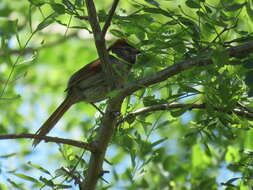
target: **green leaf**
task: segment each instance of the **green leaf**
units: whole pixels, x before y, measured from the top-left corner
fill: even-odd
[[[54,13],[52,14],[42,21],[37,27],[35,31],[39,31],[45,28],[51,24],[55,21],[54,18],[59,15]]]
[[[178,109],[174,111],[171,111],[171,115],[174,117],[178,117],[182,115],[187,111],[188,111],[188,107],[186,105],[185,107]]]
[[[185,25],[190,27],[194,26],[194,22],[187,18],[183,17],[179,17],[180,22]]]
[[[4,36],[8,38],[12,35],[16,33],[17,29],[17,20],[13,20],[8,18],[3,18],[5,17],[1,18],[0,16],[0,36]]]
[[[71,185],[57,184],[54,185],[58,188],[67,189],[68,189],[72,187]]]
[[[112,98],[118,95],[121,91],[120,89],[116,89],[112,91],[107,94],[108,97]]]
[[[85,26],[68,26],[68,28],[80,29],[84,29],[91,33],[89,29]],[[66,25],[65,24],[65,26],[66,26]]]
[[[161,99],[155,99],[155,96],[147,96],[143,98],[143,102],[144,106],[150,106],[160,104],[166,103],[168,102]]]
[[[36,6],[41,6],[47,2],[44,0],[28,0],[30,3]]]
[[[0,154],[0,158],[8,158],[16,155],[16,153],[9,153],[11,154],[1,155]]]
[[[36,31],[39,31],[45,28],[54,22],[54,20],[52,19],[47,19],[43,21],[37,26]]]
[[[242,179],[240,177],[237,177],[229,179],[227,182],[225,182],[226,185],[230,184],[228,185],[233,185],[235,188],[236,186],[235,187],[232,183],[238,180],[238,179]]]
[[[86,30],[90,33],[93,33],[86,27],[88,26],[83,26],[79,25],[75,26],[67,26],[69,25],[62,22],[59,20],[55,20],[56,22],[60,24],[69,28],[81,29],[85,29]]]
[[[240,160],[240,156],[239,152],[238,147],[229,146],[228,145],[227,150],[225,157],[225,161],[228,162],[236,162]]]
[[[166,151],[164,147],[161,147],[159,148],[155,150],[154,149],[153,156],[153,160],[155,163],[159,163],[163,161],[166,156],[167,158],[167,154]]]
[[[144,177],[141,181],[140,186],[142,189],[148,189],[149,187],[149,183]]]
[[[193,8],[197,8],[197,9],[201,8],[200,4],[192,0],[187,0],[185,3],[188,7]]]
[[[208,144],[205,142],[203,143],[205,148],[205,152],[210,158],[212,155],[212,154]]]
[[[142,157],[144,158],[147,154],[151,153],[152,149],[152,147],[150,143],[151,142],[140,140],[136,140],[137,143],[141,145],[141,147],[140,152],[139,152]]]
[[[53,172],[57,175],[55,176],[66,176],[67,173],[66,172],[64,169],[65,168],[60,168],[54,171],[56,172]]]
[[[172,166],[173,168],[172,164],[172,160],[171,156],[167,156],[163,161],[161,160],[160,163],[162,161],[162,164],[163,168],[168,171],[171,170]]]
[[[41,181],[46,185],[52,187],[56,186],[55,185],[52,180],[49,180],[43,177],[38,178],[41,180],[39,181]]]
[[[171,111],[171,115],[174,117],[178,117],[184,114],[187,110],[183,109],[179,109],[181,110]]]
[[[151,146],[153,147],[162,143],[168,139],[167,137],[160,139],[152,143]]]
[[[253,87],[251,87],[247,93],[248,97],[253,97]]]
[[[204,5],[205,9],[207,12],[207,13],[211,14],[212,12],[211,8],[207,7],[209,6]]]
[[[129,125],[133,123],[135,121],[136,117],[132,116],[130,117],[128,117],[126,121]]]
[[[84,6],[84,1],[82,0],[75,0],[75,5],[80,8]]]
[[[240,9],[248,3],[241,3],[243,4],[236,3],[231,5],[225,6],[225,11],[232,12],[236,11]]]
[[[204,12],[198,10],[197,12],[196,10],[196,14],[200,17],[205,17],[206,16]]]
[[[9,4],[2,3],[0,7],[0,17],[9,17],[9,16],[12,12],[13,10],[7,5]]]
[[[229,57],[227,51],[225,51],[225,49],[223,47],[219,46],[212,52],[212,60],[214,63],[215,64],[219,66],[222,66],[228,63]]]
[[[253,71],[250,71],[246,73],[245,80],[244,80],[246,85],[251,86],[249,87],[253,87]]]
[[[50,4],[53,10],[59,14],[64,14],[65,13],[65,9],[64,5],[57,3],[52,3]]]
[[[249,69],[253,69],[253,59],[251,58],[248,59],[244,61],[243,60],[243,64],[242,62],[244,68]]]
[[[249,34],[249,32],[247,31],[234,31],[237,33],[243,36],[245,36]]]
[[[14,175],[20,178],[31,182],[38,183],[40,182],[36,179],[30,176],[24,175],[26,174],[17,173],[13,173]]]
[[[248,15],[251,20],[252,23],[253,21],[253,9],[251,8],[251,4],[249,0],[246,5],[246,10]]]
[[[105,10],[99,10],[98,15],[97,13],[99,20],[99,22],[105,22],[107,18],[107,14]]]
[[[160,5],[157,1],[153,0],[145,0],[146,2],[152,5],[159,7]]]
[[[120,38],[124,38],[128,37],[128,35],[121,31],[116,29],[112,29],[111,28],[110,33],[115,36]]]
[[[189,86],[182,84],[181,83],[180,88],[181,88],[185,91],[187,92],[198,93],[196,94],[202,93],[200,91],[190,86]]]
[[[8,178],[7,180],[11,185],[17,189],[21,189],[20,186],[20,185]]]
[[[245,36],[247,37],[242,37],[234,39],[233,41],[236,42],[248,42],[248,41],[253,39],[253,37],[251,36]]]
[[[123,141],[121,142],[123,142],[125,147],[129,150],[132,150],[134,144],[133,141],[133,137],[132,137],[128,135],[124,135],[123,137]]]
[[[62,2],[68,9],[73,11],[74,9],[75,11],[75,5],[71,2],[68,0],[62,0]]]
[[[28,69],[32,67],[37,57],[35,56],[33,56],[33,57],[22,62],[17,65],[14,72],[13,76],[17,78],[18,77],[22,75],[25,75],[27,73]]]
[[[133,150],[131,150],[130,153],[131,163],[133,168],[134,168],[136,164],[136,159],[135,161],[136,157],[136,152]]]
[[[34,168],[35,168],[43,172],[44,173],[49,174],[47,175],[51,175],[49,171],[42,167],[38,165],[34,164],[33,165],[31,161],[29,161],[28,164]]]
[[[207,157],[205,153],[202,150],[200,144],[195,144],[192,148],[192,163],[191,163],[193,168],[204,168],[206,165],[207,164],[211,161],[211,158]]]
[[[175,20],[172,20],[166,23],[168,25],[175,25],[179,23]]]
[[[142,9],[144,11],[149,13],[160,14],[161,14],[167,17],[171,17],[173,15],[171,13],[164,10],[160,8],[152,8],[146,7]]]

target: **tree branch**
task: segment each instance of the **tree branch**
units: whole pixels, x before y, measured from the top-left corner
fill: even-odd
[[[9,134],[7,135],[0,135],[0,140],[11,139],[29,138],[30,139],[41,139],[46,141],[47,142],[53,142],[58,143],[65,144],[73,146],[80,148],[85,149],[91,152],[95,152],[96,150],[95,146],[91,145],[93,144],[86,143],[79,141],[68,139],[60,138],[56,137],[44,136],[39,136],[35,134]]]
[[[117,98],[111,98],[113,99],[109,99],[107,108],[105,113],[102,119],[101,126],[95,141],[97,146],[98,151],[92,154],[90,159],[89,166],[87,171],[87,175],[83,184],[81,190],[94,190],[96,186],[98,180],[104,173],[102,168],[105,155],[108,146],[113,134],[117,121],[117,116],[119,115],[123,99]]]
[[[70,170],[69,169],[65,167],[63,167],[59,168],[63,171],[69,176],[73,179],[74,179],[76,185],[77,183],[79,186],[79,190],[81,187],[81,181],[79,177],[74,174],[74,171]]]
[[[212,58],[211,54],[210,56],[196,57],[191,58],[187,60],[181,61],[160,71],[156,73],[143,78],[125,86],[122,90],[117,96],[121,96],[123,98],[130,95],[135,92],[141,89],[166,80],[171,77],[184,71],[192,68],[196,66],[203,66],[211,64],[213,64]],[[252,40],[247,43],[234,47],[226,49],[224,53],[229,55],[229,57],[244,57],[248,55],[249,53],[253,52],[253,40]]]
[[[114,1],[110,10],[106,21],[103,27],[102,32],[102,37],[105,37],[107,31],[110,25],[114,14],[116,9],[119,2],[119,0],[114,0]]]
[[[94,0],[85,0],[88,13],[88,17],[90,25],[91,25],[93,34],[95,41],[95,43],[100,60],[102,63],[103,71],[105,74],[106,81],[108,85],[109,86],[113,89],[114,86],[116,86],[116,82],[114,79],[113,74],[113,70],[111,66],[109,61],[109,57],[106,49],[105,40],[103,36],[102,37],[102,32],[100,27],[96,11],[95,5],[93,1]]]
[[[116,98],[116,97],[109,100],[105,113],[102,119],[101,126],[95,139],[97,150],[96,152],[92,152],[89,163],[84,182],[82,181],[81,190],[94,190],[99,179],[103,173],[103,163],[106,151],[114,131],[116,125],[116,121],[118,114],[115,114],[120,112],[122,101],[123,103],[123,98],[120,97]],[[86,0],[86,5],[88,12],[88,16],[90,24],[92,28],[93,33],[98,54],[103,66],[103,71],[105,75],[107,84],[112,88],[116,86],[116,82],[113,76],[112,68],[109,62],[109,57],[106,49],[104,36],[102,34],[97,17],[96,9],[93,0]]]
[[[141,108],[129,113],[124,117],[117,122],[117,126],[118,125],[125,121],[129,119],[137,116],[143,114],[156,111],[168,110],[182,108],[187,108],[187,110],[198,109],[205,109],[208,107],[204,104],[190,104],[172,103],[167,103],[169,104],[165,104],[149,106]],[[240,116],[245,117],[251,120],[253,120],[253,113],[246,111],[245,111],[238,109],[234,109],[230,111],[228,111],[223,108],[216,108],[214,107],[215,110],[218,111],[229,114],[231,114],[233,113]]]

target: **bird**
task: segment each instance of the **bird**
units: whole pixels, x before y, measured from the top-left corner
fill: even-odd
[[[65,92],[66,92],[66,96],[64,100],[49,117],[42,125],[35,134],[39,137],[44,137],[53,129],[56,124],[68,110],[71,106],[77,103],[81,102],[85,102],[93,104],[100,101],[107,99],[108,93],[116,89],[122,88],[127,81],[126,80],[128,74],[133,64],[135,64],[137,55],[141,52],[138,49],[128,43],[126,39],[119,39],[110,46],[107,50],[109,54],[109,62],[112,66],[113,72],[114,81],[116,81],[116,85],[111,90],[111,86],[107,83],[105,75],[102,68],[102,64],[101,60],[97,59],[84,66],[79,70],[72,75],[69,80]],[[36,138],[33,142],[33,147],[35,147],[41,142],[42,138]]]

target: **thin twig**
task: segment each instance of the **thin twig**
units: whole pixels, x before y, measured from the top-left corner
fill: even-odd
[[[95,152],[96,150],[96,148],[91,144],[83,142],[70,139],[59,138],[57,137],[43,136],[39,136],[35,134],[9,134],[7,135],[0,135],[0,140],[13,139],[27,138],[32,139],[38,139],[45,140],[45,142],[53,142],[58,143],[65,144],[73,146],[80,148],[85,149],[91,152]]]
[[[114,14],[116,9],[119,2],[119,0],[114,0],[114,1],[110,10],[106,21],[103,27],[102,32],[102,37],[105,37],[107,31],[110,25]]]
[[[73,179],[74,179],[76,185],[77,183],[79,186],[80,189],[81,187],[81,183],[82,183],[78,176],[75,175],[73,170],[69,170],[69,169],[65,167],[61,167],[61,171],[62,170],[69,176]]]
[[[55,41],[44,45],[39,47],[30,47],[22,49],[16,49],[6,50],[8,51],[4,50],[0,50],[0,56],[4,56],[5,54],[10,55],[14,54],[18,54],[22,55],[27,53],[31,53],[35,51],[39,51],[39,50],[52,47],[62,43],[73,37],[76,37],[77,36],[77,32],[75,32],[65,37],[63,37]]]
[[[71,15],[68,22],[66,30],[64,34],[64,36],[65,38],[67,34],[72,20],[73,16],[74,15]]]
[[[151,112],[158,111],[175,109],[182,108],[186,108],[187,110],[198,109],[205,109],[208,107],[204,104],[189,104],[173,103],[169,103],[167,104],[163,104],[150,106],[144,107],[129,113],[124,117],[117,122],[117,125],[121,124],[123,122],[134,117]],[[214,107],[215,110],[218,111],[228,114],[232,114],[233,113],[240,116],[245,117],[248,119],[253,120],[253,113],[247,112],[249,111],[245,111],[238,109],[234,109],[230,111],[226,110],[223,108]]]
[[[68,175],[71,177],[75,180],[75,184],[76,182],[79,186],[79,189],[81,189],[81,185],[83,180],[81,176],[77,176],[74,174],[78,165],[79,165],[80,161],[82,158],[85,152],[85,150],[83,150],[81,155],[76,163],[76,164],[71,168],[67,170],[71,173],[69,174],[73,174],[73,177],[72,175]],[[66,177],[62,182],[62,183],[66,181],[68,178],[68,176],[66,176]]]
[[[21,55],[18,55],[14,63],[12,64],[10,72],[6,81],[3,86],[3,88],[1,92],[0,93],[0,97],[4,96],[4,94],[11,79],[15,69],[21,57]],[[26,42],[24,46],[21,48],[22,50],[25,49],[32,38],[34,36],[35,32],[33,32],[29,37]]]
[[[243,103],[238,102],[237,105],[244,110],[252,114],[253,114],[253,110],[249,108],[242,104]]]
[[[236,27],[236,25],[233,25],[233,26],[226,28],[228,27],[223,28],[223,30],[218,33],[214,39],[210,42],[207,43],[209,43],[208,46],[200,50],[202,52],[206,51],[207,50],[215,43],[217,39],[221,37],[223,34],[224,33],[227,31],[228,31]]]

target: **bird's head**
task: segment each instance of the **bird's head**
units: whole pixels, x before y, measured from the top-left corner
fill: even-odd
[[[137,54],[141,53],[140,52],[140,51],[128,43],[127,42],[125,39],[119,39],[108,48],[108,50],[115,54],[120,58],[121,58],[130,63],[133,64],[135,63]]]

